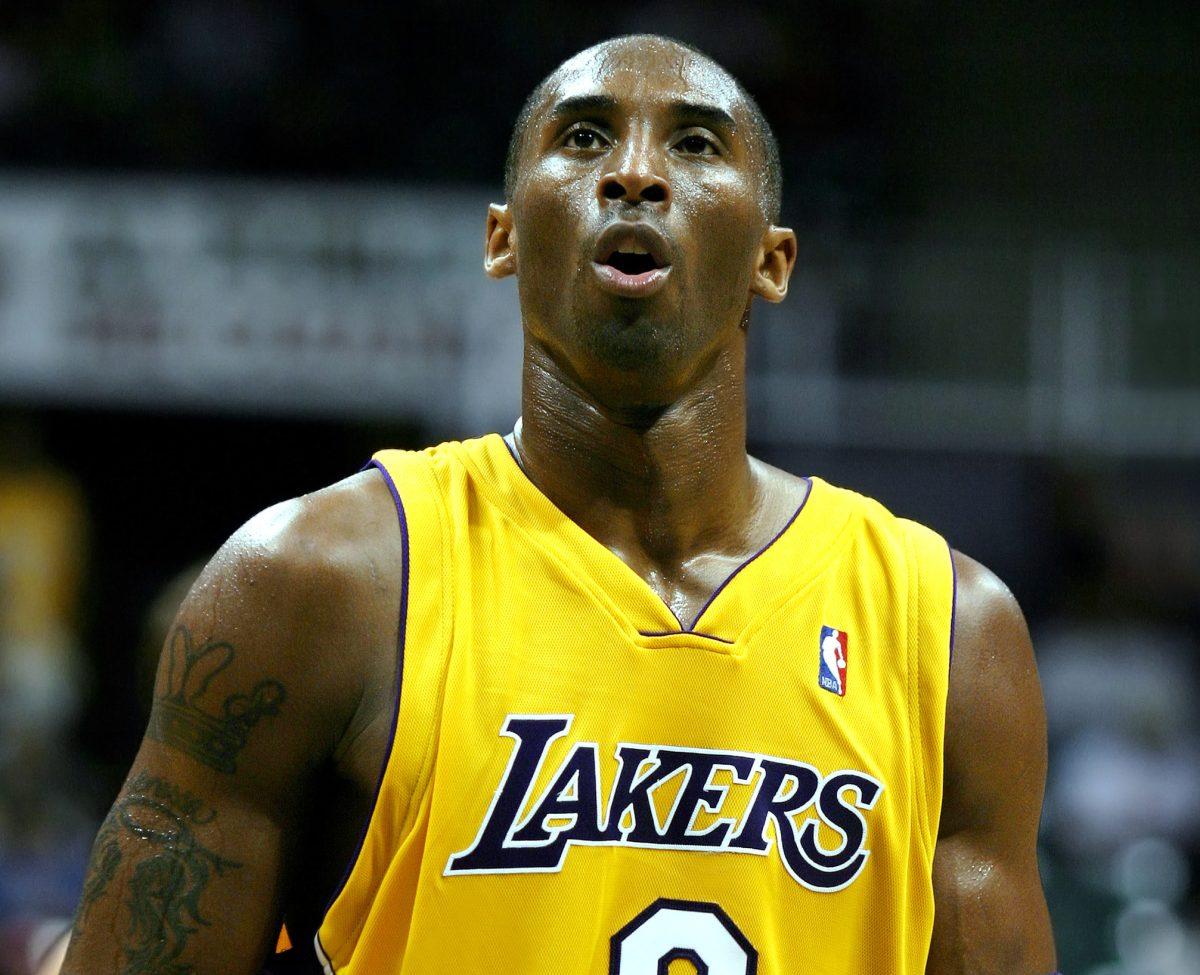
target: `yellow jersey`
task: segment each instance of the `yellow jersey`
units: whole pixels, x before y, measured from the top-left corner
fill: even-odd
[[[558,510],[526,477],[502,437],[493,435],[416,452],[385,450],[373,459],[395,495],[404,547],[400,634],[403,663],[395,730],[370,821],[357,856],[314,937],[318,959],[330,975],[512,972],[524,975],[831,975],[924,973],[933,920],[931,870],[941,802],[943,737],[954,595],[952,563],[946,542],[927,528],[894,516],[876,502],[813,477],[799,511],[769,545],[732,574],[686,628],[638,574]]]

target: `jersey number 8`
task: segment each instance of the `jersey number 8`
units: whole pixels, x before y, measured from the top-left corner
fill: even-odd
[[[756,975],[758,953],[727,914],[717,904],[659,898],[611,937],[609,975],[666,975],[671,961],[685,959],[690,961],[699,975]]]

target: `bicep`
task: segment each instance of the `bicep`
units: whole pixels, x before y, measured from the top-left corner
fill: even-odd
[[[938,839],[933,870],[936,909],[932,942],[927,969],[927,975],[1051,975],[1055,965],[1053,941],[1034,850],[1019,848],[984,831],[969,830]]]
[[[944,799],[933,870],[935,921],[927,973],[937,975],[1048,975],[1055,967],[1053,938],[1037,866],[1036,843],[1046,769],[1045,715],[1028,633],[1015,599],[991,573],[956,552],[959,587],[955,621],[956,645],[947,710]]]
[[[189,960],[191,972],[255,972],[260,968],[278,930],[284,838],[283,825],[257,802],[244,800],[235,789],[212,783],[158,742],[146,740],[130,774],[96,837],[64,971],[90,971],[153,972],[172,970],[169,963]]]
[[[303,827],[300,818],[313,769],[331,752],[357,699],[352,667],[341,654],[339,667],[324,662],[318,650],[335,644],[346,623],[329,605],[355,607],[347,592],[311,553],[320,547],[287,544],[245,528],[211,563],[184,602],[160,658],[150,719],[134,765],[94,844],[64,973],[187,971],[200,974],[258,972],[278,933],[289,844]]]

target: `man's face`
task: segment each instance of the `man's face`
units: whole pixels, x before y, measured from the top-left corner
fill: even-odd
[[[676,46],[644,42],[607,45],[575,57],[560,69],[528,126],[511,207],[512,241],[526,336],[544,346],[556,363],[602,403],[613,407],[665,405],[676,400],[726,343],[741,341],[739,326],[749,303],[757,260],[768,223],[763,212],[764,154],[735,83],[715,65]]]

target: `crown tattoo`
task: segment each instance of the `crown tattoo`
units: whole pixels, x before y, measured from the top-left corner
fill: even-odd
[[[187,627],[181,626],[174,631],[167,663],[166,692],[156,700],[148,732],[155,739],[185,752],[208,766],[225,773],[236,772],[236,757],[245,745],[250,731],[263,717],[276,714],[285,698],[284,685],[273,679],[262,679],[247,693],[233,693],[226,697],[216,714],[200,707],[213,679],[230,665],[235,654],[233,646],[226,642],[210,642],[196,648]]]

